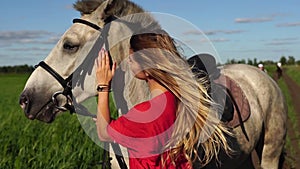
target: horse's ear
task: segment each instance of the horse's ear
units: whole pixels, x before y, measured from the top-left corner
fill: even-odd
[[[118,0],[106,0],[108,1],[108,5],[112,5]]]
[[[113,15],[112,11],[117,3],[118,0],[107,0],[106,5],[104,8],[102,15],[102,19],[105,19],[103,20],[108,19],[106,18],[110,16]]]

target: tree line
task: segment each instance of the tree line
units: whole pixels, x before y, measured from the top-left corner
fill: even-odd
[[[248,59],[247,61],[244,59],[239,60],[233,59],[231,59],[227,60],[226,64],[247,64],[251,65],[256,66],[261,63],[267,65],[273,64],[277,64],[277,62],[279,62],[283,65],[300,65],[300,60],[295,61],[297,60],[292,56],[288,56],[288,57],[283,56],[277,61],[273,61],[269,60],[263,61],[258,61],[257,58],[252,59],[254,60]]]
[[[0,67],[0,73],[29,73],[33,72],[34,68],[33,66],[30,66],[26,64],[25,65],[9,66],[4,66]]]
[[[297,60],[292,56],[288,56],[288,57],[283,56],[277,61],[269,61],[271,60],[264,61],[258,61],[257,58],[252,59],[254,60],[248,59],[247,61],[244,59],[240,60],[230,59],[224,64],[238,64],[236,63],[243,64],[247,64],[251,65],[256,66],[261,63],[266,64],[264,65],[276,64],[277,62],[281,62],[282,65],[300,65],[300,60],[295,61]],[[9,66],[4,66],[0,67],[0,73],[29,73],[33,72],[34,68],[35,67],[26,64],[25,65]]]

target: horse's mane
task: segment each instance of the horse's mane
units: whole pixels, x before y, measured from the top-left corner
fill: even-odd
[[[114,15],[120,17],[125,16],[131,14],[145,12],[143,8],[132,2],[127,0],[115,0],[114,4],[110,6],[109,5],[105,12],[108,15]],[[105,2],[105,0],[78,0],[73,6],[75,9],[81,13],[81,15],[88,14],[90,14],[98,8],[101,4]]]
[[[160,30],[161,28],[160,24],[156,21],[150,13],[145,12],[143,8],[133,2],[126,0],[115,0],[105,8],[104,12],[106,16],[115,16],[119,18],[122,18],[128,22],[139,24],[134,27],[133,32],[139,32],[140,30],[145,31],[145,30],[150,31]],[[77,0],[77,2],[73,5],[75,9],[81,13],[81,15],[87,15],[91,14],[100,6],[108,0]],[[137,15],[131,15],[133,14],[139,14]],[[139,30],[136,29],[138,28]]]

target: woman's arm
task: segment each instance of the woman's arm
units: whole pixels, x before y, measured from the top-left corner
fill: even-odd
[[[99,53],[99,55],[96,61],[97,70],[96,73],[97,82],[98,86],[102,87],[102,91],[98,91],[98,98],[97,115],[97,119],[95,119],[96,123],[98,136],[101,141],[113,141],[110,137],[107,132],[107,127],[111,121],[110,117],[109,102],[109,95],[110,83],[115,72],[116,66],[115,62],[113,65],[111,70],[109,60],[108,53],[102,49]]]
[[[110,137],[107,132],[107,127],[111,120],[110,117],[110,112],[108,104],[109,100],[109,92],[99,92],[98,95],[98,101],[97,114],[97,118],[96,123],[98,136],[101,141],[112,141]]]

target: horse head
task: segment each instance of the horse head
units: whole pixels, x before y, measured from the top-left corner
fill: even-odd
[[[63,35],[56,45],[43,62],[39,63],[36,68],[27,81],[24,89],[21,94],[19,102],[26,116],[30,119],[37,119],[41,121],[49,123],[53,121],[58,113],[63,112],[68,110],[75,111],[74,107],[74,103],[79,103],[97,94],[95,77],[94,60],[98,56],[98,52],[103,46],[108,47],[112,58],[119,66],[129,52],[129,38],[132,34],[134,28],[147,27],[154,27],[152,22],[148,22],[146,18],[152,19],[149,14],[136,17],[131,16],[131,14],[142,13],[143,9],[130,1],[112,0],[106,1],[78,1],[74,6],[81,14],[80,19],[75,19],[73,24]],[[138,98],[138,94],[129,97]],[[130,84],[135,83],[135,80],[131,80]],[[132,95],[128,93],[124,95]],[[141,23],[142,19],[145,22]],[[126,63],[124,69],[126,68]]]

